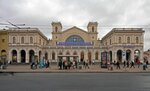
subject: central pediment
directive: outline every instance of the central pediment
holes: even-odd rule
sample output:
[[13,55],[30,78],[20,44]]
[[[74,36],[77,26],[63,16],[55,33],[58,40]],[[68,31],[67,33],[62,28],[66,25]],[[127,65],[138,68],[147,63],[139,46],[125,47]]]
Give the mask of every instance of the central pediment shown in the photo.
[[72,33],[86,33],[87,35],[88,32],[82,29],[75,26],[72,27],[68,29],[63,31],[62,33],[67,33],[71,32]]

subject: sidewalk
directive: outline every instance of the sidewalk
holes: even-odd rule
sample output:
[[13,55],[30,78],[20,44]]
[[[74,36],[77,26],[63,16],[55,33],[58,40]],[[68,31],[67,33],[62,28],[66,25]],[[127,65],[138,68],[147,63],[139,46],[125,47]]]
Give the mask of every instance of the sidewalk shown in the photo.
[[63,70],[59,70],[58,66],[56,65],[51,65],[51,67],[47,68],[38,68],[34,70],[32,69],[30,69],[30,65],[8,65],[7,69],[0,69],[0,72],[4,72],[8,73],[6,72],[10,73],[8,72],[19,73],[111,73],[109,72],[116,73],[127,73],[125,72],[130,73],[134,72],[136,73],[143,72],[141,73],[146,73],[150,72],[150,68],[149,67],[145,70],[144,71],[141,64],[140,68],[138,68],[135,64],[135,68],[123,68],[121,65],[121,69],[116,69],[116,66],[115,68],[114,66],[112,71],[105,68],[102,68],[98,65],[90,65],[90,66],[89,70],[88,67],[86,70],[85,68],[79,69],[74,69],[70,68],[72,69]]

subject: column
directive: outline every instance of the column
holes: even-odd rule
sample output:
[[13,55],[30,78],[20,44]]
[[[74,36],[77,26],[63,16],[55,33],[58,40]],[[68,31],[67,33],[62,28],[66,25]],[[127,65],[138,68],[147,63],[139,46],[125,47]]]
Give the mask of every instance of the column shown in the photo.
[[140,61],[143,62],[143,50],[140,50]]
[[77,51],[78,59],[77,57],[77,62],[79,62],[80,58],[80,56],[81,52],[79,51]]
[[48,59],[50,63],[51,61],[52,57],[51,59],[51,54],[48,50]]
[[117,61],[117,53],[118,52],[114,51],[112,57],[113,61]]
[[[58,62],[58,53],[59,52],[55,51],[55,62]],[[57,50],[57,49],[56,48],[56,50]]]
[[19,51],[17,49],[17,63],[18,63],[22,62],[20,61],[20,57],[21,55]]
[[26,51],[26,63],[29,63],[29,53],[30,52]]
[[12,61],[12,55],[11,50],[9,50],[8,59],[8,61]]
[[99,55],[98,59],[99,57],[99,62],[101,62],[101,53],[102,51],[100,49],[99,53],[98,57]]
[[134,50],[132,48],[131,55],[131,61],[134,61]]
[[[95,51],[91,51],[91,57],[92,55],[91,62],[94,61],[92,60],[96,61],[98,60],[95,60]],[[93,49],[92,48],[92,50],[93,50]]]
[[84,61],[88,60],[88,50],[85,50],[84,53]]

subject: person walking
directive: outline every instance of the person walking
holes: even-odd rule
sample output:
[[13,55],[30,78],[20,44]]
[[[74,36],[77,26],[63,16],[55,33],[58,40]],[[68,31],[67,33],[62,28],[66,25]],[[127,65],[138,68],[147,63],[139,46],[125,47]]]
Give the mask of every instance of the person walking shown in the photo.
[[148,63],[149,65],[147,58],[146,60],[146,68],[148,68]]
[[127,61],[127,62],[126,65],[127,63],[127,68],[129,68],[129,61]]
[[146,70],[146,61],[144,61],[143,64],[143,70]]
[[136,68],[134,66],[134,62],[132,61],[131,60],[131,64],[130,68],[133,68],[131,67]]
[[59,60],[59,63],[58,63],[60,71],[62,68],[62,60]]
[[117,69],[120,69],[120,62],[118,60],[116,64],[117,66],[116,70]]
[[124,60],[123,64],[123,68],[127,67],[126,66],[126,61]]
[[48,60],[46,62],[46,68],[49,68],[49,64],[50,64]]
[[108,70],[110,70],[110,60],[109,62],[108,60],[107,65]]
[[89,70],[88,60],[86,61],[85,62],[85,68],[86,70],[86,66]]
[[139,68],[141,64],[140,60],[137,61],[138,68]]

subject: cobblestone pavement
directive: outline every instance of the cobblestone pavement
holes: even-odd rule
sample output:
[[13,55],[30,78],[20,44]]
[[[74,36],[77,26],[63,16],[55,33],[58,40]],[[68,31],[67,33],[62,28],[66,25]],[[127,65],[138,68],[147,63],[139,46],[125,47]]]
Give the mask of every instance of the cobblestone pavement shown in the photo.
[[7,69],[0,69],[0,72],[15,72],[22,73],[26,72],[24,73],[28,72],[27,73],[33,72],[37,73],[36,72],[42,73],[55,72],[53,73],[57,72],[55,73],[59,72],[57,73],[61,72],[59,73],[67,72],[65,73],[69,72],[67,73],[72,72],[87,72],[91,73],[102,72],[150,72],[150,67],[149,67],[145,70],[143,70],[143,66],[141,65],[139,69],[137,66],[136,64],[135,67],[136,68],[123,68],[122,64],[121,67],[121,69],[116,69],[115,65],[113,68],[113,70],[109,70],[106,68],[101,68],[100,65],[90,65],[88,70],[88,68],[85,69],[83,66],[82,69],[73,69],[73,68],[65,70],[59,70],[58,66],[56,65],[52,65],[48,68],[40,68],[34,69],[34,70],[30,68],[30,65],[8,65]]

